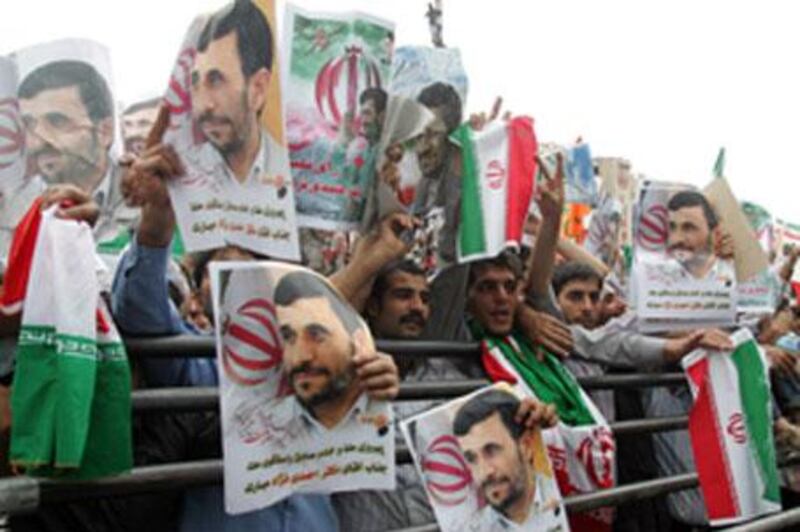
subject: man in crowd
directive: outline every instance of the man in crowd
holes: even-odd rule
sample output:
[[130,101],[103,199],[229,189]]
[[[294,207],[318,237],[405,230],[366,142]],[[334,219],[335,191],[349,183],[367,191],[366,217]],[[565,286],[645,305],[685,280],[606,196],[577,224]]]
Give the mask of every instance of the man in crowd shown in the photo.
[[273,33],[263,12],[251,0],[238,0],[210,18],[198,38],[197,53],[192,70],[191,94],[193,118],[207,140],[201,148],[201,157],[211,168],[222,190],[235,185],[247,186],[273,184],[279,192],[284,184],[275,180],[285,170],[281,147],[262,126],[261,119],[265,111],[274,58]]
[[121,131],[125,152],[133,154],[137,156],[141,155],[144,150],[147,136],[156,121],[160,105],[161,98],[153,98],[135,103],[129,106],[123,110],[121,120]]
[[522,402],[513,395],[498,389],[474,397],[459,408],[453,421],[453,431],[463,455],[470,469],[473,482],[488,505],[471,517],[468,526],[475,527],[476,522],[481,524],[481,530],[549,530],[548,524],[559,510],[551,501],[555,493],[545,493],[545,486],[534,467],[532,452],[522,440],[528,429],[526,425],[519,422],[517,416]]
[[[174,235],[175,217],[166,188],[166,180],[182,174],[181,162],[173,150],[166,145],[158,144],[147,149],[142,157],[133,161],[125,178],[132,199],[142,206],[141,222],[131,247],[123,256],[115,278],[112,299],[113,310],[122,330],[131,334],[158,335],[194,333],[193,329],[184,322],[169,298],[167,287],[166,272],[170,244]],[[182,530],[242,530],[256,528],[263,530],[298,529],[320,531],[336,530],[337,522],[328,497],[319,495],[297,495],[263,510],[234,517],[225,515],[221,487],[191,489],[187,492],[182,519]],[[214,359],[182,358],[166,360],[144,359],[141,364],[145,378],[151,386],[205,386],[218,384],[217,368]],[[396,368],[389,357],[371,351],[360,360],[357,370],[359,381],[380,376],[385,384],[379,390],[368,389],[368,395],[383,399],[397,392]],[[199,281],[199,297],[211,320],[211,302],[210,277],[206,266],[210,260],[253,260],[253,254],[234,246],[215,250],[196,261],[194,275]]]

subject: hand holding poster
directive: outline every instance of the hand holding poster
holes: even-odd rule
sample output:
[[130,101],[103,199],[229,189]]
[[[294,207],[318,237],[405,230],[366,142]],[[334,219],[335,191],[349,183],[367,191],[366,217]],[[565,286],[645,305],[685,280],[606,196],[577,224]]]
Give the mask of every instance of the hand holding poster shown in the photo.
[[689,418],[689,429],[695,462],[711,526],[731,524],[780,510],[780,487],[777,469],[772,427],[768,364],[761,350],[749,332],[743,329],[731,335],[735,348],[732,353],[696,351],[683,359],[682,363],[694,399]]
[[641,331],[666,331],[678,328],[695,328],[703,326],[731,326],[736,322],[736,277],[732,261],[717,256],[714,244],[715,232],[720,222],[709,202],[701,193],[682,186],[647,181],[642,189],[634,227],[636,247],[632,276],[632,295]]
[[289,72],[286,87],[287,129],[299,224],[308,227],[345,230],[354,229],[361,221],[368,191],[375,176],[378,148],[387,112],[387,92],[394,41],[394,24],[360,13],[330,14],[308,13],[290,5],[287,10],[285,50],[288,55]]
[[505,530],[569,531],[564,507],[539,429],[528,429],[517,417],[521,410],[522,401],[508,385],[500,383],[410,418],[402,423],[402,430],[440,526],[444,532],[459,531],[491,532]]
[[165,99],[170,115],[170,127],[162,140],[174,146],[183,163],[184,175],[170,181],[170,194],[187,251],[193,251],[233,244],[266,255],[293,260],[299,259],[299,253],[293,190],[283,132],[278,54],[275,48],[275,17],[273,0],[236,0],[217,12],[197,18],[188,31],[174,69]]
[[235,514],[266,507],[296,492],[322,492],[394,488],[394,428],[390,405],[369,398],[362,390],[355,366],[376,353],[367,326],[354,310],[346,304],[324,278],[308,270],[279,263],[257,263],[212,263],[212,280],[220,385],[225,471],[226,512]]

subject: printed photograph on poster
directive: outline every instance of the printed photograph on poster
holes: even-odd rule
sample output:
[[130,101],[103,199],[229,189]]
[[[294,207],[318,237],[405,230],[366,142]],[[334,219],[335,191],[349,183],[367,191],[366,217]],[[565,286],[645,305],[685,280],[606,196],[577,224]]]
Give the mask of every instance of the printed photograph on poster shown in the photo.
[[[5,269],[4,265],[9,249],[14,229],[31,201],[19,198],[20,192],[25,189],[25,131],[22,124],[17,96],[17,76],[16,65],[10,58],[0,57],[0,273]],[[17,203],[25,204],[18,207],[14,208]]]
[[16,69],[19,122],[23,128],[26,158],[22,175],[8,194],[9,208],[2,213],[3,227],[14,226],[39,194],[49,185],[62,183],[75,185],[93,197],[100,207],[100,216],[94,230],[95,239],[101,240],[129,226],[137,216],[138,210],[127,207],[121,187],[121,171],[115,160],[118,154],[115,109],[109,50],[97,42],[79,39],[66,39],[40,44],[19,50],[10,55]]
[[261,254],[296,261],[300,257],[295,219],[294,195],[283,128],[279,55],[276,45],[276,22],[274,0],[235,0],[213,14],[197,16],[187,33],[170,79],[165,101],[170,113],[170,126],[164,136],[164,142],[174,147],[183,163],[184,175],[170,182],[170,194],[187,251],[197,251],[233,244]]
[[325,278],[305,268],[274,262],[252,263],[211,263],[212,281],[221,400],[226,511],[235,514],[266,507],[296,492],[329,492],[365,489],[394,489],[394,428],[390,404],[368,398],[355,375],[354,357],[361,352],[375,351],[368,327],[355,310],[347,304]]
[[527,429],[515,420],[522,400],[507,384],[499,383],[413,417],[401,423],[403,433],[442,531],[482,531],[518,530],[569,531],[564,506],[540,431]]
[[287,133],[298,219],[301,226],[332,230],[356,229],[361,222],[369,189],[375,176],[379,145],[387,113],[390,68],[394,45],[394,23],[361,13],[313,13],[288,5],[287,9],[284,51],[287,55],[286,106]]
[[633,270],[633,296],[641,330],[646,331],[670,330],[677,327],[694,328],[701,326],[730,326],[735,323],[737,303],[737,283],[733,261],[719,248],[720,220],[706,197],[700,192],[683,185],[653,182],[645,182],[642,188],[635,218],[635,248]]

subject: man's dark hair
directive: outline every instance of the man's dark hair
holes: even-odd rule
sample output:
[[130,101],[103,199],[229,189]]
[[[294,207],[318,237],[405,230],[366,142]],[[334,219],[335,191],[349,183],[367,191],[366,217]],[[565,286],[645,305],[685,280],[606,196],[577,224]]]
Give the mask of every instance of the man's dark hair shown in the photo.
[[444,107],[443,120],[449,132],[454,131],[460,124],[462,120],[462,104],[461,99],[454,87],[448,84],[440,82],[436,82],[423,89],[417,98],[418,102],[430,109]]
[[490,267],[504,268],[510,270],[514,275],[517,280],[521,279],[523,272],[522,262],[517,254],[510,250],[505,250],[495,257],[481,260],[472,263],[469,269],[468,282],[468,288],[471,288],[477,278],[480,271]]
[[554,270],[552,278],[552,286],[556,296],[560,294],[564,287],[569,283],[577,280],[582,281],[597,281],[599,288],[602,288],[603,280],[601,275],[590,265],[586,263],[575,261],[570,261],[558,265]]
[[96,124],[102,120],[113,115],[113,106],[112,97],[107,82],[92,65],[82,61],[70,60],[61,60],[45,64],[32,71],[22,82],[19,87],[18,94],[19,99],[30,99],[47,90],[52,90],[76,86],[81,100],[91,121]]
[[678,192],[671,197],[667,205],[668,211],[676,211],[683,208],[692,207],[702,207],[703,212],[708,225],[712,231],[718,224],[718,218],[705,196],[701,193],[696,191],[689,190]]
[[134,113],[146,108],[156,107],[160,105],[162,98],[160,97],[156,97],[143,101],[137,102],[131,105],[123,110],[122,115],[126,115]]
[[368,101],[372,101],[377,114],[385,111],[387,104],[388,96],[386,91],[379,87],[369,87],[362,92],[359,98],[359,104],[363,105]]
[[211,41],[219,39],[235,31],[237,36],[237,47],[243,76],[248,79],[261,68],[272,71],[273,55],[273,37],[271,29],[262,11],[250,0],[235,0],[235,2],[212,16],[199,36],[197,50],[205,53]]
[[499,413],[501,419],[514,441],[518,440],[524,431],[524,426],[514,420],[519,409],[520,401],[513,394],[500,390],[492,390],[474,397],[460,407],[453,421],[453,433],[457,436],[465,436],[474,425],[484,421],[495,413]]
[[414,261],[410,259],[402,259],[390,263],[382,268],[375,278],[369,298],[380,301],[387,290],[389,286],[389,278],[394,274],[398,272],[403,272],[411,275],[425,277],[425,271]]
[[346,331],[351,335],[362,327],[362,323],[357,313],[350,308],[336,291],[320,276],[302,270],[292,272],[281,277],[274,291],[273,298],[275,306],[288,306],[301,299],[322,297],[327,299],[333,311],[345,327]]

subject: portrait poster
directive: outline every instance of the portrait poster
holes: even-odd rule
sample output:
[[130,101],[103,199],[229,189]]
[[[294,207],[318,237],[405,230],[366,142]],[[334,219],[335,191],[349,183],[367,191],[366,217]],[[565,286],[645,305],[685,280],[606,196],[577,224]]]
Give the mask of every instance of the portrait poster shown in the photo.
[[775,231],[773,218],[770,212],[758,204],[746,201],[741,201],[741,207],[742,211],[747,219],[750,226],[756,234],[759,243],[764,251],[768,256],[776,247]]
[[375,349],[367,325],[323,277],[307,269],[276,262],[221,263],[211,265],[220,389],[224,463],[225,508],[228,513],[236,514],[266,507],[299,491],[320,493],[366,489],[395,489],[394,427],[391,408],[388,402],[372,400],[363,393],[355,375],[354,355]]
[[686,185],[648,181],[642,185],[636,209],[634,231],[636,236],[632,271],[631,298],[638,317],[638,326],[641,332],[656,332],[703,327],[726,327],[735,325],[737,306],[737,281],[733,261],[717,257],[714,230],[721,222],[706,196]]
[[587,238],[584,243],[585,249],[609,267],[614,268],[619,254],[623,207],[620,201],[609,195],[603,194],[600,198],[597,206],[593,211],[589,224]]
[[412,417],[402,422],[401,428],[442,532],[518,530],[569,531],[566,513],[540,429],[524,429],[513,420],[521,399],[508,384],[498,383]]
[[[50,184],[73,184],[91,194],[100,207],[100,218],[94,229],[95,238],[100,239],[117,230],[116,221],[130,222],[136,214],[125,208],[120,188],[116,158],[118,151],[113,81],[109,50],[103,44],[83,39],[63,39],[39,44],[16,51],[9,56],[16,72],[16,92],[19,124],[12,151],[23,158],[11,166],[15,175],[12,186],[3,190],[6,207],[0,215],[4,229],[15,226],[36,198]],[[6,79],[6,89],[10,88]]]
[[184,174],[170,181],[170,194],[187,251],[205,250],[232,244],[272,257],[295,260],[300,258],[295,216],[294,195],[284,134],[276,18],[273,0],[240,0],[228,4],[216,12],[197,17],[188,30],[174,67],[164,99],[170,114],[170,123],[162,141],[174,147],[182,162]]
[[312,13],[288,4],[286,14],[284,51],[287,55],[286,106],[286,122],[292,174],[294,182],[298,223],[302,226],[332,230],[348,230],[357,228],[362,218],[368,190],[375,176],[379,142],[387,110],[389,77],[394,44],[394,23],[358,12],[336,13]]

